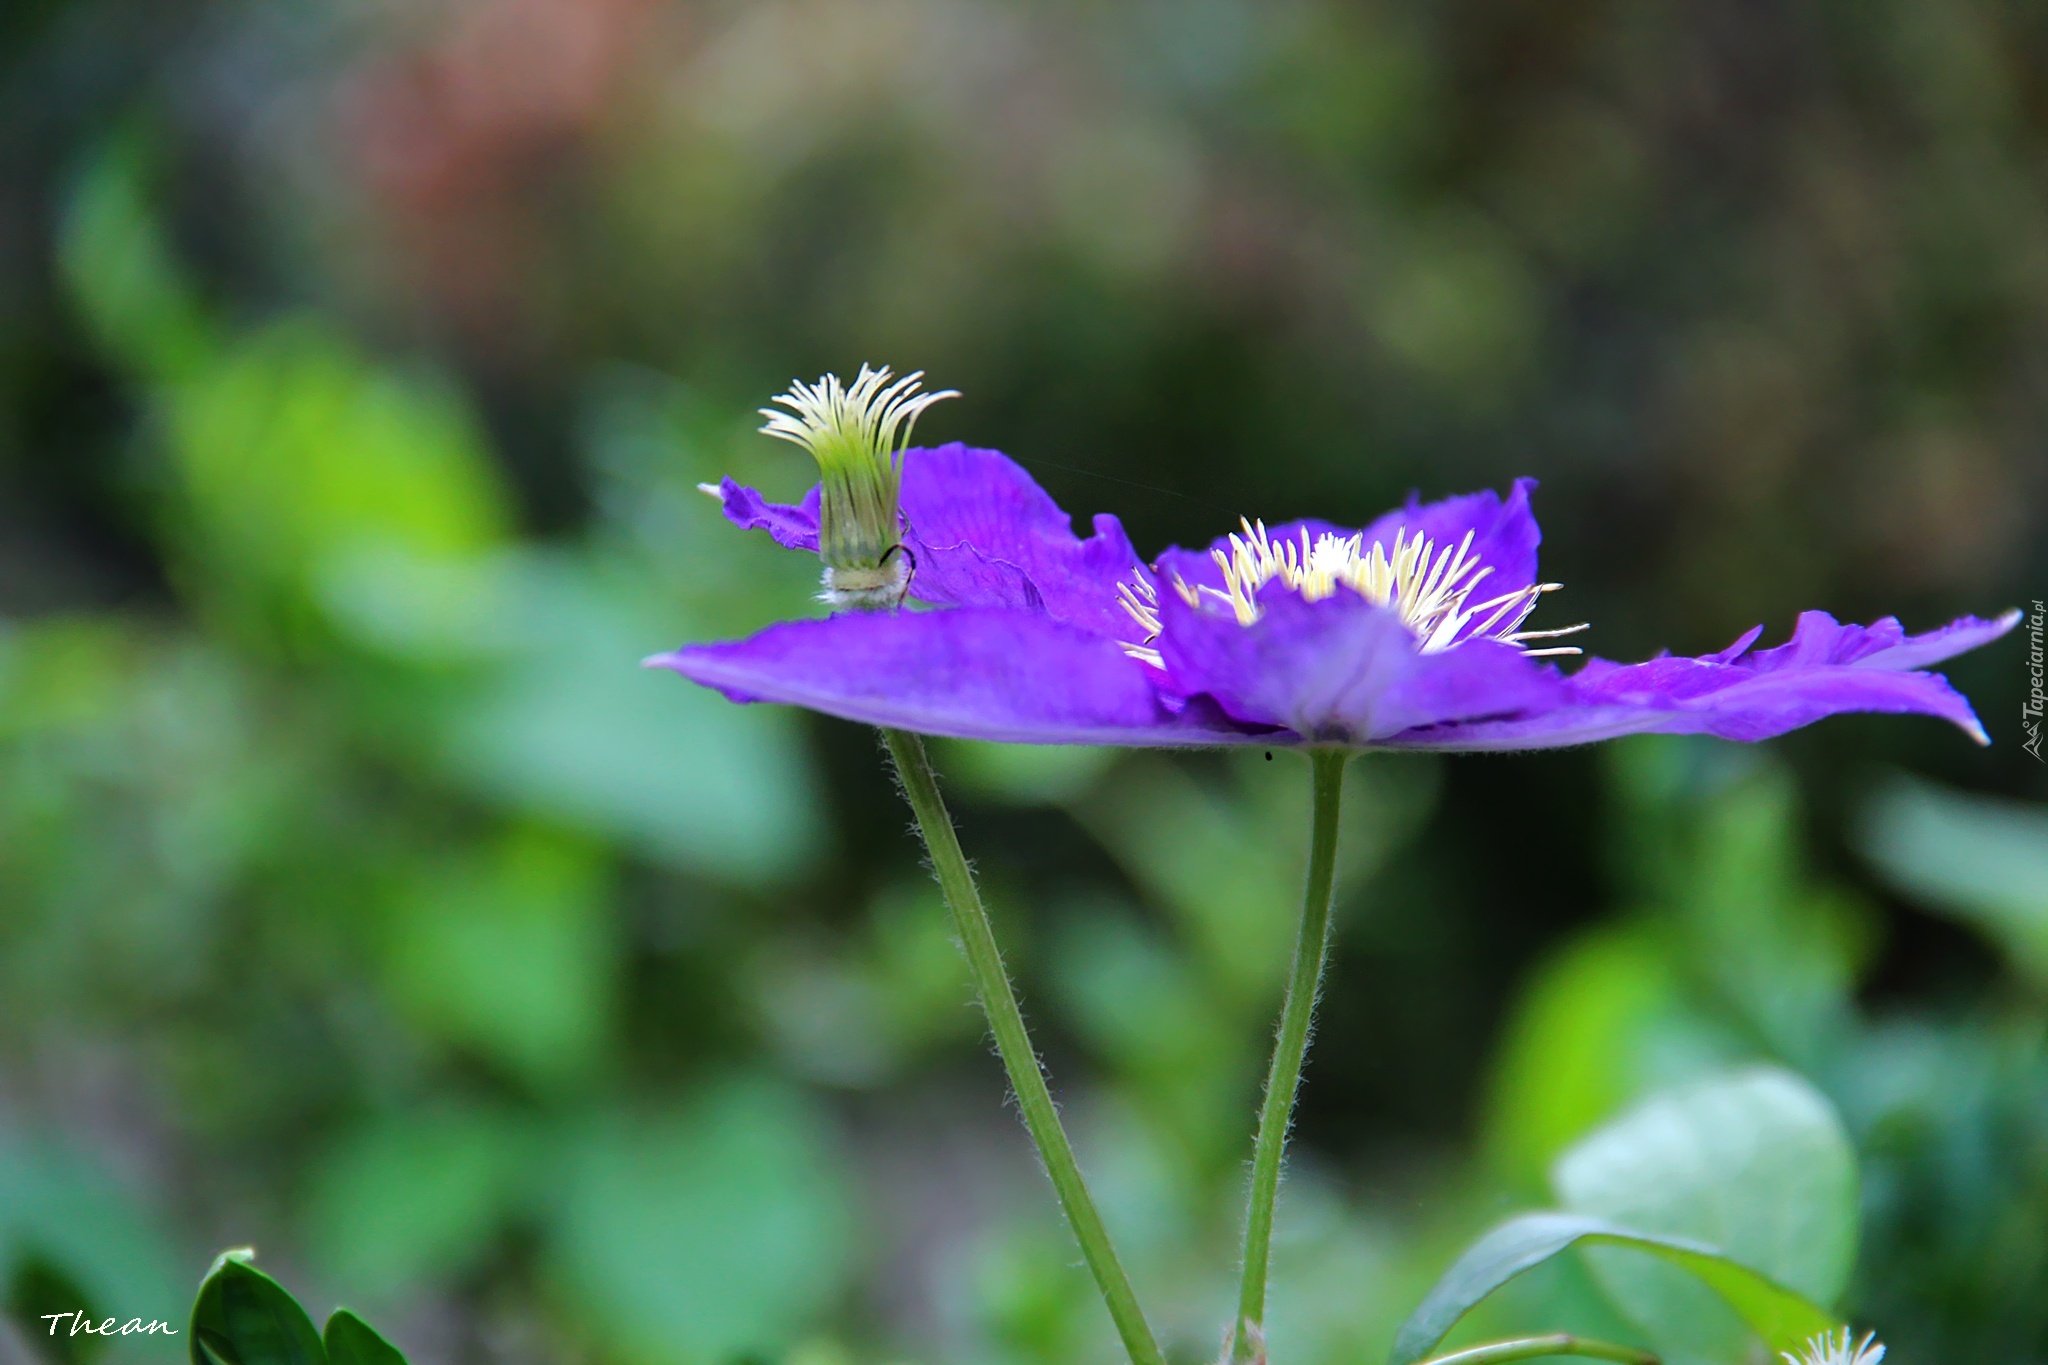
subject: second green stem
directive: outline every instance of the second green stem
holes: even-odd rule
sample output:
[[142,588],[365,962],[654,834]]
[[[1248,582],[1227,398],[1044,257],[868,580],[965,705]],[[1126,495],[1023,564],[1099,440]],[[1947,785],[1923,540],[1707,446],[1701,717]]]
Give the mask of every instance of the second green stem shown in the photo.
[[881,732],[918,823],[937,878],[952,915],[982,1005],[1027,1128],[1133,1365],[1165,1365],[1165,1358],[1150,1331],[1129,1280],[1114,1251],[1108,1232],[1088,1191],[1031,1044],[1018,1001],[1010,985],[990,924],[919,735],[884,727]]
[[1349,755],[1342,750],[1311,750],[1313,795],[1312,833],[1302,915],[1257,1131],[1245,1232],[1240,1302],[1230,1353],[1234,1365],[1248,1365],[1264,1359],[1263,1328],[1274,1214],[1287,1135],[1309,1040],[1316,997],[1328,951],[1342,781]]

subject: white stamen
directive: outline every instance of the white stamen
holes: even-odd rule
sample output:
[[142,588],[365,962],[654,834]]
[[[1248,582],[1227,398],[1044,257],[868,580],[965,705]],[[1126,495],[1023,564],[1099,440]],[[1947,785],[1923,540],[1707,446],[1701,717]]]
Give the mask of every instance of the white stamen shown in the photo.
[[836,374],[825,374],[814,385],[794,380],[789,391],[770,400],[790,410],[759,409],[767,421],[760,431],[801,445],[824,463],[852,452],[871,452],[875,458],[890,459],[900,452],[899,437],[907,444],[910,428],[925,409],[940,401],[961,396],[956,390],[917,393],[924,371],[915,371],[893,382],[890,367],[875,369],[864,363],[852,384],[844,384]]
[[1119,604],[1146,633],[1143,641],[1138,643],[1123,642],[1121,646],[1127,655],[1156,667],[1164,667],[1163,657],[1158,651],[1149,647],[1151,641],[1157,638],[1161,631],[1156,589],[1142,570],[1135,570],[1131,582],[1118,584]]
[[1837,1333],[1822,1333],[1811,1338],[1797,1355],[1783,1351],[1780,1357],[1790,1365],[1879,1365],[1886,1353],[1885,1347],[1876,1341],[1874,1333],[1867,1333],[1860,1343],[1854,1340],[1849,1328],[1844,1327]]
[[[1312,541],[1305,527],[1295,540],[1275,541],[1262,522],[1244,521],[1223,547],[1211,551],[1223,585],[1191,587],[1176,576],[1172,586],[1191,607],[1210,599],[1229,607],[1241,625],[1250,626],[1260,618],[1259,592],[1274,581],[1308,601],[1323,600],[1343,587],[1396,612],[1426,653],[1440,652],[1469,639],[1487,638],[1522,649],[1530,658],[1580,654],[1575,646],[1524,649],[1525,641],[1559,638],[1590,628],[1587,623],[1530,632],[1519,629],[1543,595],[1562,585],[1539,582],[1471,605],[1473,590],[1494,571],[1470,552],[1475,533],[1468,530],[1456,548],[1435,546],[1428,536],[1398,530],[1391,547],[1377,541],[1367,548],[1362,532],[1344,536],[1326,531]],[[1119,603],[1146,633],[1142,642],[1124,644],[1126,652],[1157,665],[1159,652],[1149,647],[1161,630],[1156,590],[1142,569],[1118,588]]]

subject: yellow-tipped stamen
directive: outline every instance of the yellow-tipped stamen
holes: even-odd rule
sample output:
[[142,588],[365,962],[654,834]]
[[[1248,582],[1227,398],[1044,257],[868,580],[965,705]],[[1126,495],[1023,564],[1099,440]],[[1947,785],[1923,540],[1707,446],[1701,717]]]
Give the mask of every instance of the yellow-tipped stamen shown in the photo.
[[1140,571],[1135,571],[1131,582],[1118,584],[1119,604],[1146,633],[1143,642],[1122,644],[1122,648],[1130,656],[1157,667],[1163,667],[1163,657],[1148,645],[1161,633],[1161,621],[1159,617],[1156,590],[1150,580]]
[[[1244,520],[1223,546],[1210,551],[1224,585],[1193,588],[1175,578],[1174,587],[1191,606],[1209,599],[1228,606],[1242,625],[1250,626],[1260,618],[1259,592],[1273,581],[1309,601],[1323,600],[1343,587],[1398,613],[1425,653],[1439,652],[1465,640],[1484,638],[1508,644],[1535,658],[1579,654],[1577,647],[1525,648],[1525,642],[1563,637],[1590,628],[1584,623],[1558,629],[1527,631],[1519,629],[1543,596],[1561,585],[1541,582],[1472,604],[1474,589],[1494,571],[1470,551],[1474,535],[1469,530],[1456,547],[1438,547],[1426,536],[1398,530],[1391,547],[1376,541],[1367,548],[1362,532],[1346,536],[1328,531],[1312,539],[1305,527],[1294,540],[1275,541],[1263,523]],[[1130,585],[1119,584],[1119,601],[1146,634],[1142,642],[1124,645],[1127,653],[1157,664],[1157,651],[1149,647],[1160,631],[1155,587],[1141,571]]]

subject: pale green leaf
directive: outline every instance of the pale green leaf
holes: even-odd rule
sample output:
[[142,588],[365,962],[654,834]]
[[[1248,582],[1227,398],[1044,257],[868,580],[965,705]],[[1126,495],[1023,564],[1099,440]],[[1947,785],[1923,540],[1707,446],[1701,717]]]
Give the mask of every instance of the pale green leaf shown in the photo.
[[1797,1293],[1703,1243],[1642,1232],[1583,1215],[1549,1212],[1521,1216],[1497,1227],[1478,1241],[1449,1269],[1399,1331],[1389,1365],[1409,1365],[1429,1354],[1462,1316],[1510,1280],[1578,1244],[1607,1245],[1649,1255],[1692,1275],[1719,1296],[1755,1333],[1774,1348],[1789,1348],[1838,1324],[1832,1316]]
[[[1568,1210],[1655,1236],[1677,1237],[1710,1247],[1818,1304],[1832,1304],[1843,1291],[1854,1260],[1857,1236],[1857,1181],[1853,1151],[1829,1103],[1802,1078],[1778,1068],[1755,1068],[1699,1083],[1652,1099],[1586,1138],[1565,1154],[1553,1169],[1553,1182]],[[1587,1257],[1603,1290],[1672,1357],[1733,1362],[1748,1350],[1742,1322],[1691,1273],[1613,1250],[1595,1249]]]

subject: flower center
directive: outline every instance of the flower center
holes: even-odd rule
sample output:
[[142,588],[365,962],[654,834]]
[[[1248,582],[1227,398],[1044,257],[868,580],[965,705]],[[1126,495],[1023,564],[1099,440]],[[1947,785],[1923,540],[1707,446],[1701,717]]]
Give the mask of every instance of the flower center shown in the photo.
[[[1342,588],[1396,612],[1424,653],[1440,652],[1468,639],[1485,638],[1512,645],[1533,657],[1579,654],[1577,647],[1526,648],[1527,641],[1562,637],[1589,628],[1585,623],[1554,630],[1525,631],[1520,628],[1542,596],[1562,585],[1542,582],[1475,602],[1475,590],[1493,570],[1472,553],[1470,530],[1456,547],[1435,545],[1428,536],[1398,531],[1391,547],[1377,541],[1367,547],[1362,532],[1346,536],[1328,531],[1312,539],[1305,527],[1296,539],[1275,541],[1261,522],[1240,521],[1241,532],[1227,536],[1227,549],[1211,550],[1224,585],[1191,587],[1176,576],[1173,587],[1192,606],[1209,599],[1229,606],[1239,623],[1249,627],[1260,618],[1259,592],[1273,581],[1311,602],[1330,597]],[[1130,584],[1119,584],[1119,602],[1146,634],[1144,642],[1124,645],[1128,654],[1157,665],[1163,661],[1151,644],[1161,631],[1156,592],[1148,578],[1138,574]]]

